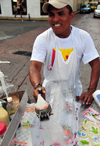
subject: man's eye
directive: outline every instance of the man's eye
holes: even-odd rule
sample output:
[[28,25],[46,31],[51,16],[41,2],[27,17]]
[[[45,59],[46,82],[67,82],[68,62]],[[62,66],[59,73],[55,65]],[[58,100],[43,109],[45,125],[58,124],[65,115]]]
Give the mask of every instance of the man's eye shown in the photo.
[[61,12],[60,14],[59,12],[59,16],[63,15],[65,14]]
[[54,14],[48,14],[50,18],[51,17],[55,15]]

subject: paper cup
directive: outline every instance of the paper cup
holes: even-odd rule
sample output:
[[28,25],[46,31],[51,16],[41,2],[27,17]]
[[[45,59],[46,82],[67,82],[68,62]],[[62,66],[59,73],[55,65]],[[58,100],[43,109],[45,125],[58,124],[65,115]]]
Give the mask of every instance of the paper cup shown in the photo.
[[98,105],[99,107],[100,105],[100,90],[97,90],[92,94],[94,99]]

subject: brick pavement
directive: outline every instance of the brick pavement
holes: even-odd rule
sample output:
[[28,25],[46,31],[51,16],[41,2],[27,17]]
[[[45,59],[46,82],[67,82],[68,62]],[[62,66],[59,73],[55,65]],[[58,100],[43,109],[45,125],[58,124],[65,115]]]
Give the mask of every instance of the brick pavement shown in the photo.
[[[96,48],[100,56],[100,25],[99,27],[100,22],[100,18],[93,18],[93,13],[89,13],[91,14],[81,14],[81,15],[79,14],[75,15],[74,20],[72,22],[73,25],[86,31],[90,34],[94,42]],[[90,67],[87,63],[85,66],[82,62],[81,67],[81,77],[80,79],[83,85],[83,89],[84,91],[88,88],[90,79],[91,68]],[[100,78],[98,84],[97,89],[100,89]]]
[[16,51],[20,50],[24,51],[22,50],[27,51],[31,51],[32,49],[33,43],[37,35],[39,34],[48,28],[49,27],[40,27],[40,28],[33,30],[17,37],[17,38],[12,39],[7,41],[0,44],[0,53],[11,54]]
[[17,37],[13,39],[6,41],[2,43],[0,43],[0,60],[4,61],[5,60],[10,61],[10,64],[0,64],[0,70],[7,76],[10,81],[10,83],[13,83],[15,87],[15,90],[19,90],[17,91],[24,90],[28,89],[27,90],[29,97],[31,100],[32,102],[32,95],[33,89],[30,83],[28,74],[29,74],[30,56],[26,56],[13,54],[14,52],[19,51],[27,51],[31,52],[32,50],[33,44],[36,37],[38,35],[47,29],[49,27],[40,27],[40,28],[33,30]]
[[82,14],[84,15],[75,15],[77,16],[73,18],[75,18],[73,21],[74,26],[75,26],[84,30],[88,32],[91,36],[94,42],[95,46],[97,49],[100,55],[100,28],[99,23],[100,25],[100,19],[98,18],[94,19],[96,18],[93,18],[93,13],[88,14],[90,15],[87,14],[87,15]]

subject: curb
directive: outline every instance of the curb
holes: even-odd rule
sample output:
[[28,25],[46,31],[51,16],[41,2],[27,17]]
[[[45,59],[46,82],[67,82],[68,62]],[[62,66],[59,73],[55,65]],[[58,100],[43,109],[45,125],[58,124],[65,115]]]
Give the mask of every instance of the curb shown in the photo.
[[[19,21],[17,20],[22,21],[24,20],[25,21],[48,21],[48,18],[21,18],[9,17],[0,17],[0,20],[12,20]],[[73,12],[76,14],[80,13],[79,12],[78,10],[77,12]]]
[[19,18],[7,17],[0,17],[0,20],[12,20],[19,21],[17,20],[22,21],[24,20],[25,21],[35,21],[33,20],[38,21],[47,21],[49,19],[47,18]]

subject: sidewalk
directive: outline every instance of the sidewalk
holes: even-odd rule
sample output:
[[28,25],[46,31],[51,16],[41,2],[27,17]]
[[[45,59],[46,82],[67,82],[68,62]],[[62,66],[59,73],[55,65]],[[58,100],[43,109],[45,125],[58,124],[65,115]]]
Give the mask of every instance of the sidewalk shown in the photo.
[[49,19],[47,18],[24,18],[26,17],[21,18],[15,17],[17,18],[13,17],[0,17],[0,20],[14,20],[19,21],[17,20],[23,21],[21,20],[26,21],[35,21],[33,20],[38,21],[47,21]]
[[[17,18],[13,17],[0,17],[0,20],[14,20],[19,21],[17,20],[23,21],[21,20],[26,21],[34,21],[32,20],[39,21],[47,21],[48,19],[48,15],[46,19],[46,17],[42,18],[44,17],[40,18],[33,18],[29,17],[31,18],[27,17],[26,19],[23,15],[23,18],[21,18],[15,17]],[[77,11],[73,13],[77,14],[80,13],[78,12],[80,11]]]

